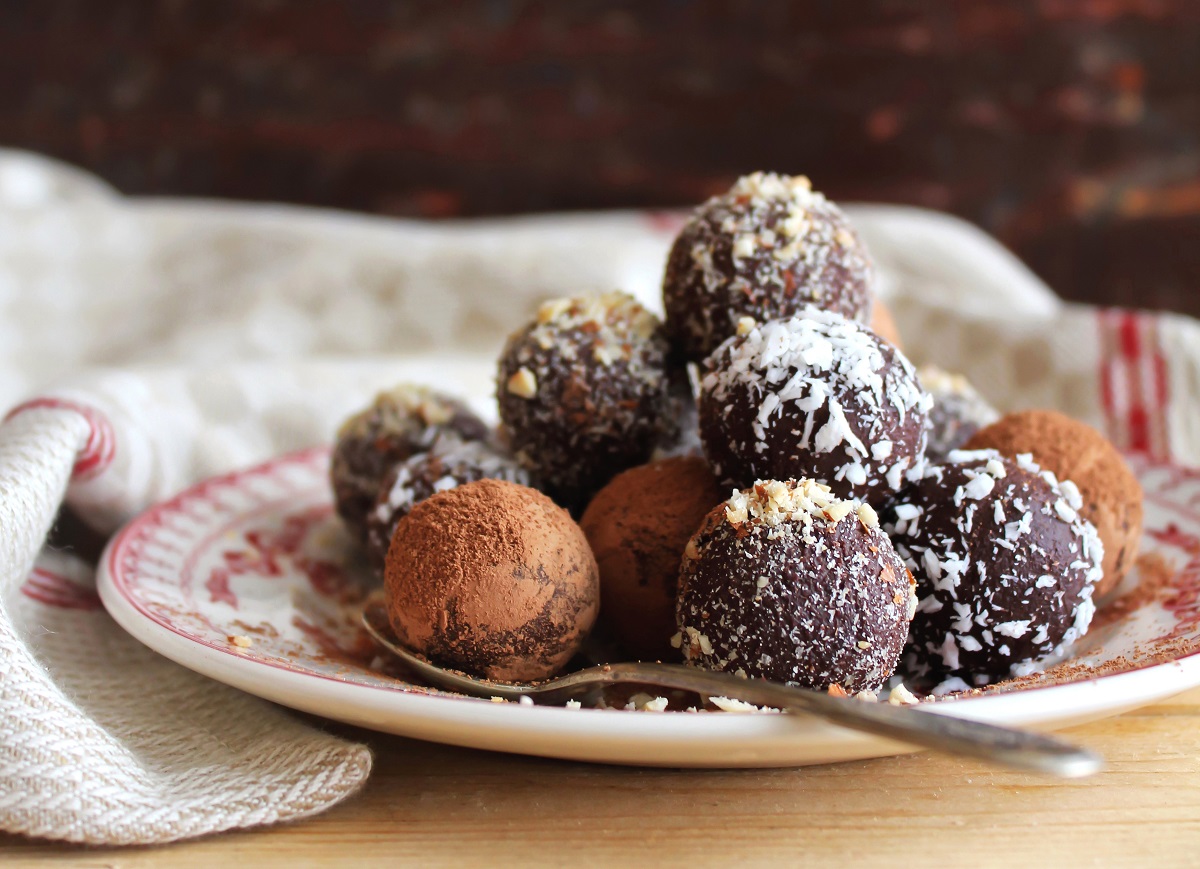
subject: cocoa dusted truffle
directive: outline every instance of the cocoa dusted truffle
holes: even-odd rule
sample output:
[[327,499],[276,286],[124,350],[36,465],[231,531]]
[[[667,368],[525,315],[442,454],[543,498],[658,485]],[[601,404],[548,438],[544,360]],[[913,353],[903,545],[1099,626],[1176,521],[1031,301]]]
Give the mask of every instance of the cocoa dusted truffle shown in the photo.
[[396,524],[418,503],[439,492],[447,491],[465,483],[483,479],[501,479],[529,486],[531,476],[513,460],[485,442],[449,440],[445,445],[437,445],[429,452],[416,455],[395,466],[386,476],[380,488],[375,505],[366,517],[366,550],[369,562],[382,569]]
[[943,459],[949,452],[962,448],[978,430],[996,421],[1000,415],[974,388],[965,377],[947,372],[935,366],[924,366],[918,370],[919,380],[934,402],[929,414],[929,440],[926,457],[932,462]]
[[564,510],[536,490],[502,480],[478,480],[435,495],[417,504],[397,527],[385,566],[385,589],[390,625],[401,643],[435,663],[489,679],[505,681],[533,681],[549,678],[562,668],[578,650],[596,618],[599,606],[599,582],[596,564],[582,531]]
[[627,653],[641,660],[678,658],[669,641],[675,630],[675,607],[681,558],[686,545],[710,510],[726,497],[702,457],[673,457],[621,472],[595,496],[580,521],[598,563],[604,607],[601,618]]
[[707,456],[721,480],[744,486],[757,479],[813,478],[830,486],[837,496],[879,501],[902,486],[905,473],[922,463],[926,445],[926,417],[930,401],[907,358],[865,328],[835,313],[808,308],[794,318],[760,324],[744,321],[739,335],[724,343],[707,361],[700,396],[700,431]]
[[370,406],[346,420],[339,430],[331,461],[331,480],[337,513],[360,541],[366,537],[365,516],[373,508],[382,480],[396,463],[429,449],[442,437],[463,440],[482,440],[488,436],[488,426],[461,401],[425,387],[403,384],[378,395]]
[[882,521],[898,552],[917,579],[919,602],[911,628],[908,654],[916,675],[957,676],[981,686],[995,679],[1028,673],[1035,664],[1086,633],[1094,613],[1093,588],[1101,573],[1103,548],[1094,527],[1078,513],[1082,504],[1077,488],[1043,471],[1026,456],[1014,462],[993,451],[952,451],[946,464],[930,467],[883,512]]
[[625,293],[611,293],[593,298],[565,299],[545,303],[532,323],[512,335],[499,361],[497,392],[500,416],[516,457],[557,500],[575,509],[618,472],[646,461],[657,445],[669,439],[675,428],[668,398],[667,347],[658,319]]
[[875,512],[866,504],[838,500],[822,485],[806,480],[798,482],[759,482],[712,511],[686,549],[680,576],[676,638],[688,663],[705,668],[783,681],[821,690],[837,685],[851,693],[878,690],[896,668],[916,603],[913,580],[878,523]]
[[881,300],[876,298],[873,303],[870,327],[873,332],[899,350],[903,350],[903,344],[899,330],[889,307]]
[[757,173],[739,179],[727,193],[711,199],[696,209],[673,243],[666,267],[663,288],[667,332],[679,357],[698,362],[736,331],[739,319],[746,316],[763,321],[791,316],[808,304],[865,322],[870,320],[874,266],[864,246],[840,208],[812,189],[807,177]]
[[1032,410],[1008,415],[974,435],[966,446],[971,449],[993,449],[1010,458],[1028,452],[1041,467],[1054,473],[1059,479],[1071,481],[1078,489],[1083,501],[1080,513],[1094,524],[1104,545],[1103,578],[1097,582],[1096,595],[1101,596],[1116,586],[1132,566],[1137,557],[1143,522],[1143,494],[1139,482],[1117,449],[1102,435],[1090,426],[1054,411]]

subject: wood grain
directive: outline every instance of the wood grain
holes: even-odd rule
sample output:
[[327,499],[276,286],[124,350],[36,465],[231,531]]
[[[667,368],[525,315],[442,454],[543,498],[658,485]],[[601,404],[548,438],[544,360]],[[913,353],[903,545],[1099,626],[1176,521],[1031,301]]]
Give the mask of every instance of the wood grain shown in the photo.
[[5,866],[148,867],[355,865],[684,865],[991,866],[1186,866],[1200,860],[1200,689],[1163,703],[1066,732],[1072,739],[1104,753],[1109,769],[1090,780],[1062,783],[928,754],[803,769],[732,771],[690,771],[618,768],[469,751],[346,729],[348,736],[367,740],[376,750],[376,771],[363,793],[325,815],[283,827],[224,835],[168,847],[127,850],[78,848],[0,837],[0,863]]

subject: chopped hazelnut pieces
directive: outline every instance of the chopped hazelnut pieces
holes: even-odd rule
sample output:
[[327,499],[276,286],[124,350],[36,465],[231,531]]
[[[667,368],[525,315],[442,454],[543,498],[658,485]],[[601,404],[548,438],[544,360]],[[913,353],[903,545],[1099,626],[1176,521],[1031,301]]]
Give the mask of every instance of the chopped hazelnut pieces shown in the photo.
[[861,523],[868,529],[878,527],[878,516],[875,510],[868,504],[864,502],[858,505],[857,510],[857,515]]
[[535,375],[528,368],[522,367],[509,378],[506,385],[509,392],[522,398],[531,399],[536,396],[538,387]]
[[568,298],[563,298],[549,301],[541,305],[538,310],[537,319],[538,323],[545,324],[551,322],[571,309],[572,305],[572,300]]

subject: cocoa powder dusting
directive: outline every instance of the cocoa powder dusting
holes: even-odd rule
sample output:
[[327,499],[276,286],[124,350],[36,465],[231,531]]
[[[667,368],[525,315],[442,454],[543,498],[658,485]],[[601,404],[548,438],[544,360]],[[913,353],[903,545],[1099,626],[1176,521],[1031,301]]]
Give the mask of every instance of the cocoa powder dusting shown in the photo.
[[599,573],[584,535],[566,512],[536,490],[505,481],[481,480],[436,495],[417,505],[398,525],[388,555],[385,574],[389,619],[400,642],[435,662],[494,679],[516,681],[543,679],[557,671],[574,655],[595,620],[599,607]]
[[599,565],[604,603],[603,619],[629,655],[642,660],[678,660],[679,652],[671,647],[669,640],[675,632],[675,610],[680,564],[685,547],[709,511],[727,496],[703,459],[692,455],[662,459],[621,473],[594,497],[580,521]]
[[1138,557],[1136,563],[1138,581],[1136,587],[1127,593],[1099,608],[1092,624],[1093,631],[1124,619],[1144,606],[1158,601],[1162,594],[1169,589],[1179,570],[1165,556],[1158,552],[1149,552]]

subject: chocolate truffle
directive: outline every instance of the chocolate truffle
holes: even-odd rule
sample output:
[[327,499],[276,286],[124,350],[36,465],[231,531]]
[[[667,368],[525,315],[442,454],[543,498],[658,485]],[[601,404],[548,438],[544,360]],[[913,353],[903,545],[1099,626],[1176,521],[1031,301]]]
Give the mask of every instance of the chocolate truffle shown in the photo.
[[809,308],[794,318],[757,325],[745,320],[741,334],[724,343],[707,361],[700,396],[700,431],[706,453],[719,479],[742,487],[757,479],[813,478],[828,485],[840,497],[880,500],[901,487],[906,472],[922,463],[926,444],[926,415],[930,402],[905,356],[862,326],[835,313]]
[[669,644],[675,630],[675,607],[681,558],[686,545],[710,510],[724,499],[726,494],[701,457],[674,457],[621,472],[595,496],[580,521],[598,563],[604,607],[601,618],[627,653],[640,660],[673,659],[679,657]]
[[710,513],[686,549],[682,564],[677,612],[678,636],[686,662],[700,667],[793,683],[820,690],[836,685],[851,693],[878,690],[896,668],[916,603],[913,580],[878,523],[875,512],[865,504],[838,500],[822,485],[806,480],[798,482],[763,482],[736,494]]
[[900,334],[890,309],[882,300],[876,298],[873,303],[870,327],[873,332],[896,348],[902,350],[903,346]]
[[874,266],[863,244],[840,209],[812,188],[807,177],[759,173],[740,178],[726,194],[712,198],[695,210],[675,240],[668,258],[663,285],[667,332],[679,357],[699,362],[736,331],[739,320],[746,315],[760,322],[790,316],[807,305],[831,310],[866,323],[870,320]]
[[1138,554],[1143,522],[1143,494],[1139,482],[1117,449],[1102,435],[1090,426],[1057,412],[1045,410],[1031,410],[1008,415],[974,435],[966,446],[971,449],[993,449],[1010,458],[1027,452],[1043,469],[1051,471],[1061,480],[1069,480],[1077,487],[1082,498],[1081,514],[1095,525],[1104,546],[1103,578],[1096,585],[1097,598],[1114,588],[1131,568]]
[[1060,484],[1026,457],[1016,463],[993,451],[955,451],[945,464],[929,467],[881,515],[897,551],[917,579],[919,600],[908,647],[915,675],[958,676],[976,684],[1029,672],[1032,665],[1084,635],[1094,615],[1093,588],[1101,573],[1102,545],[1093,526],[1079,514],[1079,492],[1069,483]]
[[573,508],[582,507],[590,496],[621,470],[646,462],[658,444],[669,440],[675,428],[668,398],[667,347],[658,319],[625,293],[612,293],[593,298],[567,299],[544,303],[534,322],[512,335],[499,361],[497,391],[500,416],[516,457],[558,501]]
[[390,624],[400,643],[437,664],[497,681],[534,681],[552,677],[578,651],[599,610],[599,582],[596,564],[582,531],[564,510],[536,490],[506,481],[484,479],[441,492],[417,504],[398,525],[385,564],[385,590]]
[[441,491],[447,491],[465,483],[483,479],[501,479],[530,486],[530,475],[511,458],[483,441],[458,441],[452,439],[436,446],[430,452],[418,454],[396,465],[386,476],[380,488],[375,505],[366,517],[366,550],[369,561],[381,569],[396,526],[415,504]]
[[996,421],[1000,415],[974,388],[965,377],[947,372],[935,366],[924,366],[918,370],[919,380],[934,402],[929,414],[929,440],[926,455],[931,462],[943,459],[951,451],[963,448],[976,431]]
[[331,460],[331,480],[337,512],[360,542],[366,538],[366,515],[373,507],[383,479],[395,464],[430,448],[442,437],[464,440],[485,439],[488,435],[488,426],[459,400],[422,386],[402,384],[379,394],[370,406],[346,420],[339,430]]

